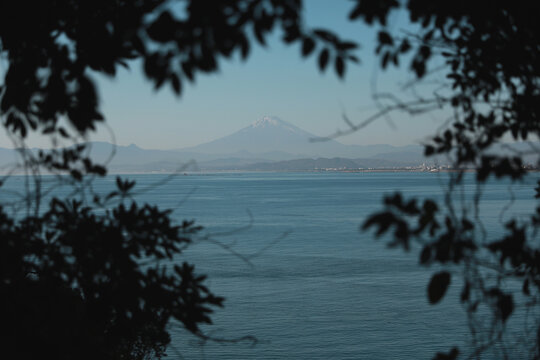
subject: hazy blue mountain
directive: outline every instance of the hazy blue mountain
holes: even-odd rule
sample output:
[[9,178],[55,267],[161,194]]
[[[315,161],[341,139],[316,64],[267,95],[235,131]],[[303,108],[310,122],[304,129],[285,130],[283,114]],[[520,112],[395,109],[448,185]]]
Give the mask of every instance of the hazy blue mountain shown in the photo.
[[[103,142],[89,142],[89,153],[91,158],[98,163],[105,163],[111,172],[128,172],[141,171],[145,172],[162,171],[174,171],[190,161],[196,161],[198,169],[240,169],[253,164],[311,158],[370,158],[378,154],[382,154],[379,163],[386,161],[393,161],[391,154],[398,154],[412,151],[421,155],[421,150],[420,146],[404,147],[395,147],[388,145],[346,145],[334,140],[313,142],[316,136],[276,117],[263,117],[263,118],[231,135],[203,144],[194,147],[177,150],[157,150],[143,149],[133,144],[126,146],[118,146]],[[6,149],[0,149],[0,166],[15,162],[14,150]]]
[[[143,149],[135,145],[123,146],[115,146],[109,143],[99,142],[94,142],[90,144],[90,155],[97,163],[103,163],[114,155],[111,161],[106,164],[110,173],[135,172],[164,172],[210,170],[308,170],[331,168],[363,169],[372,168],[391,168],[413,166],[417,166],[423,163],[430,165],[434,163],[443,165],[448,162],[444,159],[424,159],[421,146],[387,147],[395,151],[389,152],[377,153],[381,146],[372,147],[368,146],[363,147],[375,155],[363,157],[325,157],[296,155],[281,151],[272,151],[256,154],[246,151],[240,151],[233,153],[208,154],[184,151],[162,150],[151,150]],[[7,173],[12,169],[16,159],[16,150],[0,148],[0,173]],[[506,147],[511,146],[514,150],[525,152],[534,150],[530,147],[538,144],[515,143],[491,150],[495,153],[509,153]],[[537,164],[537,155],[524,156],[524,162],[532,164]],[[40,149],[29,149],[35,153]]]
[[[134,144],[127,146],[117,146],[104,142],[91,142],[89,153],[96,162],[103,163],[113,157],[106,165],[111,173],[120,172],[170,172],[182,170],[184,165],[195,162],[188,170],[296,170],[322,168],[385,168],[415,166],[425,163],[432,164],[436,161],[440,166],[447,163],[447,159],[425,159],[423,155],[423,146],[413,145],[396,147],[389,145],[346,145],[334,140],[313,142],[316,136],[276,117],[264,117],[252,124],[230,135],[198,146],[177,150],[157,150],[143,149]],[[0,171],[6,173],[11,167],[7,164],[13,164],[16,158],[14,149],[0,149]],[[534,150],[531,146],[539,147],[538,142],[532,143],[515,143],[510,145],[514,150],[529,152]],[[509,153],[508,144],[493,148],[494,153]],[[524,161],[535,164],[536,155],[524,157]],[[31,149],[34,153],[40,149]]]
[[244,151],[253,154],[259,154],[273,152],[278,150],[285,153],[306,157],[369,157],[379,153],[397,151],[397,148],[389,145],[371,145],[367,146],[353,145],[345,145],[335,140],[313,141],[320,138],[276,117],[265,116],[252,124],[230,135],[196,146],[178,150],[208,154],[227,154]]

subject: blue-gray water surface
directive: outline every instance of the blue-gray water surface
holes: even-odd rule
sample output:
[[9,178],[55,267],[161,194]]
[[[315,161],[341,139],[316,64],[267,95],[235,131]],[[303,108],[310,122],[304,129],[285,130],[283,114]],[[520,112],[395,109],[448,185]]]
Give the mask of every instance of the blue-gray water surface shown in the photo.
[[[171,326],[172,340],[169,356],[198,359],[430,359],[438,351],[447,351],[455,345],[466,350],[470,337],[465,314],[458,301],[461,289],[457,280],[451,284],[448,294],[439,305],[428,305],[425,288],[430,276],[436,269],[418,266],[418,250],[387,249],[384,240],[375,241],[372,233],[359,231],[359,227],[369,214],[380,209],[382,196],[399,189],[405,196],[442,198],[446,173],[215,173],[181,175],[155,187],[166,175],[129,175],[143,192],[136,196],[137,201],[151,203],[174,210],[172,215],[177,221],[195,219],[212,238],[194,243],[176,262],[187,261],[194,263],[198,272],[209,275],[207,283],[213,292],[226,298],[225,306],[213,315],[214,324],[204,327],[204,331],[217,338],[257,337],[256,345],[246,341],[232,344],[211,342],[203,344],[178,326]],[[482,220],[490,235],[495,236],[502,231],[500,223],[512,215],[524,216],[535,208],[533,184],[538,176],[532,173],[521,183],[492,182],[485,187],[482,204]],[[114,176],[94,182],[95,191],[105,193],[114,187]],[[455,196],[467,197],[474,192],[473,174],[468,174],[464,189]],[[17,188],[20,177],[12,177],[3,189]]]

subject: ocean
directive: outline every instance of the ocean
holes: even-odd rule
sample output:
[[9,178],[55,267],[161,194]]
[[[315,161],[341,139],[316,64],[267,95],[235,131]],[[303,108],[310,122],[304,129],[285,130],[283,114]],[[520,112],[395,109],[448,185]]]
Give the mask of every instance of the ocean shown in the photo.
[[[173,262],[191,261],[198,273],[208,275],[207,285],[214,293],[226,297],[225,307],[212,314],[213,324],[202,329],[215,338],[236,339],[248,336],[257,339],[255,343],[247,340],[236,342],[202,342],[177,325],[171,324],[172,343],[168,352],[171,358],[209,359],[430,359],[438,352],[446,352],[456,345],[466,353],[470,339],[465,312],[458,301],[461,288],[458,277],[454,278],[444,299],[435,306],[427,302],[426,288],[431,274],[440,268],[418,266],[418,247],[407,252],[397,248],[387,248],[385,239],[375,240],[372,232],[361,232],[359,227],[369,214],[382,209],[382,197],[399,189],[405,197],[429,197],[442,199],[448,173],[367,172],[349,173],[334,172],[274,173],[253,172],[249,173],[191,173],[168,178],[162,174],[124,176],[137,182],[135,200],[173,209],[172,217],[179,221],[192,219],[204,227],[206,237],[195,242]],[[511,216],[524,217],[535,209],[534,188],[538,174],[529,174],[522,183],[491,182],[484,188],[481,206],[481,220],[490,237],[502,235],[502,223]],[[466,201],[475,191],[474,174],[467,174],[464,187],[455,195],[456,203],[468,209]],[[102,194],[114,188],[115,176],[94,181],[94,190]],[[8,179],[0,194],[5,202],[9,197],[7,190],[21,188],[19,176]],[[507,326],[519,328],[511,320]],[[488,353],[485,358],[497,358]]]

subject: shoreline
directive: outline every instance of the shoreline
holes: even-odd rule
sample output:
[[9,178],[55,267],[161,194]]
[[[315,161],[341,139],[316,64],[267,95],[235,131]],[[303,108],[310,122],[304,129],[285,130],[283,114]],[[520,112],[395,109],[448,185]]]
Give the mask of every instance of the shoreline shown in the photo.
[[[186,176],[202,174],[217,174],[221,173],[225,174],[230,173],[427,173],[433,174],[440,173],[456,173],[458,172],[473,173],[477,172],[477,169],[442,169],[434,170],[412,169],[338,169],[302,170],[241,170],[232,169],[228,170],[210,170],[188,171],[113,171],[109,172],[104,176],[119,175],[171,175]],[[0,177],[19,176],[32,176],[31,174],[17,173],[4,173],[0,172]],[[67,176],[68,174],[63,174],[43,173],[39,176]],[[540,169],[525,169],[525,173],[533,173],[540,172]]]

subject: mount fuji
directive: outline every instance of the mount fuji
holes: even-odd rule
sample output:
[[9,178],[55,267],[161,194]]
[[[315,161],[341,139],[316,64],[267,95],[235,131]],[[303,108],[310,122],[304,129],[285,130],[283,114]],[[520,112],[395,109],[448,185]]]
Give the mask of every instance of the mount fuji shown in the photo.
[[[103,142],[89,142],[90,155],[95,162],[102,163],[108,160],[111,155],[116,154],[107,165],[110,172],[139,172],[174,171],[182,165],[195,160],[199,169],[208,170],[232,170],[267,169],[271,170],[300,169],[318,167],[339,167],[351,163],[358,163],[365,167],[390,167],[422,164],[425,160],[422,153],[422,146],[412,145],[396,147],[389,145],[346,145],[331,139],[322,139],[289,123],[276,117],[265,116],[250,125],[230,135],[192,147],[173,150],[157,150],[143,149],[133,144],[128,146],[118,146]],[[3,167],[17,163],[18,156],[16,150],[0,148],[0,174]],[[29,149],[34,153],[40,149]],[[314,163],[315,158],[318,162]]]
[[[201,170],[310,170],[324,168],[374,168],[378,169],[414,166],[425,164],[445,164],[445,159],[424,158],[422,145],[397,146],[385,145],[346,145],[332,139],[321,139],[314,135],[276,117],[265,116],[250,125],[230,135],[194,147],[172,150],[157,150],[143,149],[133,144],[126,146],[118,146],[103,142],[88,142],[91,158],[98,163],[103,163],[115,154],[107,166],[111,173],[134,172],[174,172],[195,160],[197,168]],[[0,174],[10,173],[20,159],[20,151],[36,152],[41,149],[21,149],[17,150],[0,148]],[[523,142],[510,144],[514,150],[530,151],[531,144]],[[537,164],[538,160],[534,154],[523,158],[526,163]],[[493,148],[492,152],[496,154],[505,154],[509,151],[501,146]],[[312,141],[318,139],[323,141]]]
[[[250,125],[230,135],[196,146],[178,150],[203,154],[221,154],[248,153],[255,155],[259,155],[278,152],[296,156],[323,157],[367,157],[383,153],[397,152],[397,148],[389,145],[371,145],[367,146],[353,145],[346,145],[331,139],[323,139],[299,128],[290,123],[273,116],[265,116]],[[421,153],[421,148],[418,146],[412,146],[410,151]],[[316,139],[323,141],[312,141]]]

